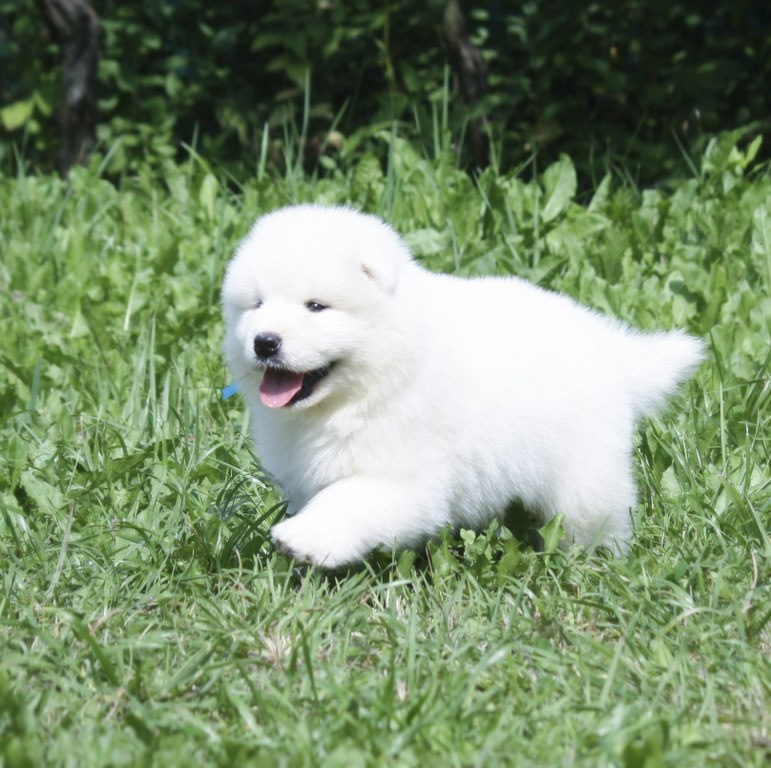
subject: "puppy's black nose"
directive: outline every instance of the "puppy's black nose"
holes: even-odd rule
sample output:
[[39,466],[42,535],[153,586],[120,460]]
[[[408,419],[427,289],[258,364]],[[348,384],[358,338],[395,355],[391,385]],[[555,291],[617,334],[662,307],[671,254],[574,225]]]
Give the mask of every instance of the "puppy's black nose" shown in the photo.
[[267,359],[273,357],[278,351],[283,341],[279,335],[272,333],[263,333],[255,336],[254,343],[254,350],[256,355],[262,359]]

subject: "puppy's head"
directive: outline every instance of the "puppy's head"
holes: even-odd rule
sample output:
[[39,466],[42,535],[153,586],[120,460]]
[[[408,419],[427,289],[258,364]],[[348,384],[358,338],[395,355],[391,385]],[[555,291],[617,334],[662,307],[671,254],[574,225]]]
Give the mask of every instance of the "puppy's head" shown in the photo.
[[321,401],[337,389],[350,387],[354,378],[384,354],[380,342],[388,337],[390,306],[398,289],[401,273],[410,261],[409,253],[399,236],[379,219],[349,209],[302,205],[282,209],[258,219],[227,268],[222,294],[226,326],[225,352],[229,364],[242,387],[258,387],[260,402],[267,408],[305,409]]

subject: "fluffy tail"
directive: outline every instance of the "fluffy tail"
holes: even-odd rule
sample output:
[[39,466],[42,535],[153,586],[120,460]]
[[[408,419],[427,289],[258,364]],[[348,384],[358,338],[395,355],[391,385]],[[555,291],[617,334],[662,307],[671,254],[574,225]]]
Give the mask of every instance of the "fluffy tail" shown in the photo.
[[681,331],[663,333],[637,334],[633,358],[629,362],[630,386],[637,416],[645,416],[654,412],[664,404],[668,396],[672,394],[680,383],[688,379],[695,371],[704,358],[705,345],[702,340],[688,335]]

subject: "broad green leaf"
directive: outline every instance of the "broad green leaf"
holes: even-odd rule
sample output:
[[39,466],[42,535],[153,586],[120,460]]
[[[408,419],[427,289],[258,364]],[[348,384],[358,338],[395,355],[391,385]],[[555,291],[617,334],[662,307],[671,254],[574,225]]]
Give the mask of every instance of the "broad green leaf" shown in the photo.
[[30,118],[34,109],[34,100],[30,99],[16,102],[0,109],[0,121],[6,130],[12,131],[22,127]]
[[589,204],[588,209],[589,212],[595,212],[605,207],[610,199],[611,181],[611,175],[607,172],[597,187]]
[[767,265],[771,268],[771,199],[764,204],[758,207],[753,214],[752,243],[752,248],[753,254],[761,257],[765,257]]
[[420,229],[409,233],[403,237],[412,251],[417,256],[428,256],[440,253],[451,247],[451,240],[449,232],[445,231],[440,232],[433,229]]
[[575,195],[577,187],[577,179],[575,169],[571,160],[565,155],[561,155],[560,160],[548,168],[543,176],[544,196],[543,206],[541,212],[541,219],[547,223],[554,219],[565,210]]

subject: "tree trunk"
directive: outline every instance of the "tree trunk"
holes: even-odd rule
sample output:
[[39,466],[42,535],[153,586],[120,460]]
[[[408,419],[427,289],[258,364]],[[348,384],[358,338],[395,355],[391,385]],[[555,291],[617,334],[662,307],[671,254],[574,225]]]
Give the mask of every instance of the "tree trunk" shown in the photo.
[[[443,23],[444,36],[448,46],[449,59],[455,73],[456,87],[459,82],[469,105],[475,104],[487,92],[486,69],[481,53],[469,40],[460,0],[448,0],[445,9]],[[481,167],[486,165],[489,160],[485,117],[477,117],[470,122],[470,129],[474,159],[477,165]]]
[[57,162],[59,172],[64,178],[72,165],[85,161],[95,142],[97,69],[99,60],[99,43],[101,27],[98,16],[86,0],[37,0],[46,23],[60,46],[62,65],[62,94],[59,109],[60,131],[60,144]]

